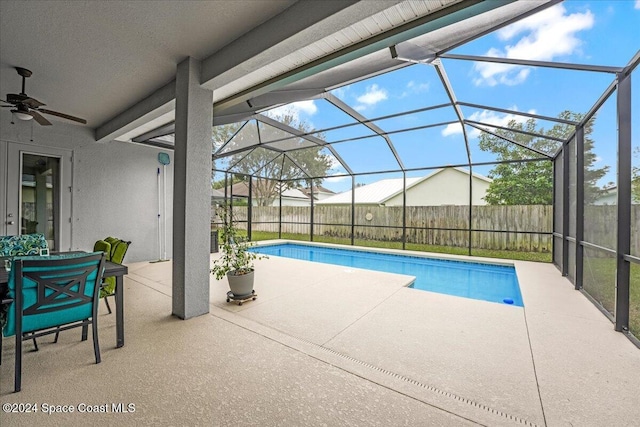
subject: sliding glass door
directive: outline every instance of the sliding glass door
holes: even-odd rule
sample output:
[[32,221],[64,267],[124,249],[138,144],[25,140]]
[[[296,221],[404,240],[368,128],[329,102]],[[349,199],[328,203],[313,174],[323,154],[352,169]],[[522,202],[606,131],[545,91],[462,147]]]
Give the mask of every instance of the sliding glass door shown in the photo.
[[6,143],[6,150],[4,151],[2,168],[6,173],[5,179],[7,184],[5,188],[6,194],[4,198],[4,230],[0,229],[3,235],[16,235],[36,233],[44,233],[51,250],[69,250],[71,246],[71,173],[72,155],[71,151],[51,148],[10,143]]

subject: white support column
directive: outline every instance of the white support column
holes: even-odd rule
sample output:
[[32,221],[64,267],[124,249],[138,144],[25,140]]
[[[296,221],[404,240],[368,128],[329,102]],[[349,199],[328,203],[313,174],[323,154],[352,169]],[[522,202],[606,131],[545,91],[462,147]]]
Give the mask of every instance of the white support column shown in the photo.
[[193,58],[188,58],[177,66],[176,90],[173,221],[173,286],[172,313],[180,318],[185,319],[209,313],[210,223],[210,181],[212,164],[211,153],[213,92],[200,86],[201,63]]

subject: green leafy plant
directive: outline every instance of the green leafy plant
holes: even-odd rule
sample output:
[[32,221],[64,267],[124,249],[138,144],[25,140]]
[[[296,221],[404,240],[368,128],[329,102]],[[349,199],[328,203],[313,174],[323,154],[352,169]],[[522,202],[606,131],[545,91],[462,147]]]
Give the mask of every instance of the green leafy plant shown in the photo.
[[222,226],[219,230],[220,236],[222,243],[220,248],[221,252],[221,257],[213,261],[213,266],[210,271],[219,281],[228,274],[235,275],[242,275],[250,273],[254,268],[254,261],[268,257],[248,250],[254,245],[235,227],[232,215],[231,208],[227,206],[222,206],[216,209],[216,214],[221,218]]

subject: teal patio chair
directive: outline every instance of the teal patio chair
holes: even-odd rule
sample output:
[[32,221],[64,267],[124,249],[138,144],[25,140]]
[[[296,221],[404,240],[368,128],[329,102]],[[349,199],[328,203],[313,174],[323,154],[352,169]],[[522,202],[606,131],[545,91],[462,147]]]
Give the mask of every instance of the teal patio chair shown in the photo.
[[[113,262],[121,265],[123,261],[128,248],[131,242],[111,237],[108,237],[103,240],[98,240],[94,245],[93,252],[103,252],[105,255],[105,260]],[[100,286],[99,294],[99,298],[104,300],[106,306],[110,315],[112,312],[107,297],[115,296],[116,277],[108,277],[104,278]],[[59,336],[60,330],[58,330],[55,335],[53,343],[57,343]],[[37,344],[34,338],[34,344],[37,350]]]
[[[48,243],[43,233],[34,233],[32,234],[12,235],[0,236],[0,257],[10,257],[36,255],[49,255]],[[0,331],[6,323],[6,306],[0,306]],[[36,352],[39,347],[34,337],[33,341]],[[0,359],[1,362],[1,354]]]
[[[1,335],[7,337],[15,335],[15,392],[21,391],[22,355],[22,342],[28,340],[57,332],[78,327],[83,327],[82,341],[86,340],[88,325],[92,326],[94,352],[96,364],[101,362],[97,328],[99,289],[104,269],[105,256],[101,251],[92,253],[64,254],[45,257],[18,257],[12,260],[8,283],[9,297],[14,299],[9,305],[7,320]],[[0,336],[0,352],[3,340]]]

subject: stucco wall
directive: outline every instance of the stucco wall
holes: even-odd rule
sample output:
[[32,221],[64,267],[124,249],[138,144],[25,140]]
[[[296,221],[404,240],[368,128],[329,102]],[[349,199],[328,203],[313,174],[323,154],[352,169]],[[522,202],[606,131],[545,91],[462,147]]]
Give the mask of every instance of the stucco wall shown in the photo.
[[[452,205],[469,205],[469,175],[454,169],[444,169],[444,170],[408,189],[406,197],[407,201],[407,206],[429,206]],[[473,205],[484,205],[487,203],[483,199],[489,186],[489,182],[473,177]],[[402,206],[402,195],[400,193],[384,204],[387,206]]]
[[[129,262],[158,259],[159,253],[157,229],[158,202],[157,168],[162,166],[157,161],[158,148],[119,142],[95,143],[91,129],[52,120],[53,126],[33,125],[33,142],[31,142],[32,123],[15,120],[15,124],[11,124],[11,114],[5,108],[0,113],[0,140],[4,141],[71,149],[74,157],[73,172],[72,222],[71,249],[85,250],[92,249],[94,241],[111,235],[133,241],[125,260]],[[169,152],[172,162],[167,168],[167,239],[166,246],[167,256],[171,258],[172,234],[173,152]],[[4,174],[0,174],[0,187],[6,186]]]

